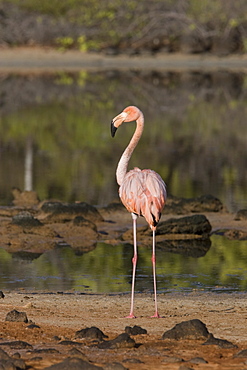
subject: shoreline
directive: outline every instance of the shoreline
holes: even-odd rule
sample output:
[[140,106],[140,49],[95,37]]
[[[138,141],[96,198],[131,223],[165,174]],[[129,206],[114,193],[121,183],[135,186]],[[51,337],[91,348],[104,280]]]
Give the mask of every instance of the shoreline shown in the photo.
[[[188,363],[188,369],[208,370],[225,369],[242,369],[247,358],[235,356],[247,346],[247,337],[245,321],[247,314],[247,306],[246,293],[241,296],[225,294],[221,295],[215,294],[192,293],[188,294],[164,294],[158,295],[159,310],[162,317],[158,319],[149,317],[153,312],[153,302],[151,294],[137,294],[135,303],[137,319],[131,319],[124,317],[129,313],[130,295],[103,295],[99,296],[66,294],[34,294],[23,292],[6,292],[5,298],[0,300],[0,318],[2,325],[0,345],[2,349],[12,356],[17,352],[14,343],[20,344],[25,343],[33,348],[17,350],[29,369],[45,369],[52,365],[60,363],[65,360],[82,358],[103,369],[107,369],[106,365],[110,363],[121,363],[124,369],[162,369],[177,370],[184,364]],[[195,319],[200,320],[215,338],[232,343],[231,347],[222,347],[216,344],[210,345],[202,345],[206,339],[196,340],[162,340],[162,335],[179,323]],[[147,330],[147,334],[132,336],[137,345],[133,348],[125,346],[113,349],[99,349],[97,340],[76,338],[76,332],[84,328],[97,327],[108,337],[105,341],[112,340],[125,331],[126,326],[135,325]],[[6,314],[14,309],[26,313],[30,323],[5,321]],[[204,358],[206,363],[190,364],[191,358]],[[30,324],[37,325],[37,328],[27,329]],[[138,363],[133,360],[137,358],[142,361]],[[8,347],[8,342],[13,343],[12,347]]]
[[91,71],[105,71],[117,69],[123,71],[133,69],[139,69],[149,71],[155,70],[164,71],[202,71],[206,70],[208,71],[223,70],[247,72],[247,54],[237,55],[223,56],[200,54],[187,54],[175,53],[165,54],[132,56],[124,55],[111,56],[98,53],[87,53],[74,50],[60,51],[51,48],[31,47],[19,47],[13,48],[0,49],[0,73],[51,73],[55,71],[72,71],[76,72],[84,69]]

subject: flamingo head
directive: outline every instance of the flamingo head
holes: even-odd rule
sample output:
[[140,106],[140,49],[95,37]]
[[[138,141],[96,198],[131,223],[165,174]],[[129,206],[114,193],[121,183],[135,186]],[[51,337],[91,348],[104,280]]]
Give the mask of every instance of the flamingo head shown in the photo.
[[113,119],[111,123],[111,131],[112,137],[114,137],[117,129],[123,122],[129,122],[137,120],[141,114],[141,111],[135,106],[128,106],[119,114],[115,117]]

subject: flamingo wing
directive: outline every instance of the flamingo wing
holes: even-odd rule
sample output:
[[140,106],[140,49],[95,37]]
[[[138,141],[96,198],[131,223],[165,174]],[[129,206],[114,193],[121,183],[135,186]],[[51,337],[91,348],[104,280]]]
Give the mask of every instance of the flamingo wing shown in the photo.
[[139,168],[135,168],[126,174],[122,183],[119,189],[120,198],[122,202],[129,212],[134,213],[140,216],[144,216],[151,228],[155,228],[157,225],[161,216],[161,213],[166,201],[166,187],[164,182],[160,176],[155,171],[149,170],[140,170]]

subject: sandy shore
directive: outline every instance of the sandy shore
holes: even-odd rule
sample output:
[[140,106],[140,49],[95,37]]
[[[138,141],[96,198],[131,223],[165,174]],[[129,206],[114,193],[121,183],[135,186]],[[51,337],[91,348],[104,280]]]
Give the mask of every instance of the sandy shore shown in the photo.
[[[246,328],[247,306],[247,294],[217,294],[198,292],[187,294],[173,293],[159,295],[159,303],[160,313],[163,317],[159,319],[149,318],[153,313],[153,301],[151,295],[137,294],[135,303],[137,319],[130,319],[124,318],[129,312],[129,295],[93,295],[70,293],[55,293],[41,292],[37,293],[24,292],[5,292],[5,298],[0,300],[1,342],[17,340],[25,341],[32,345],[34,349],[55,349],[60,352],[52,353],[42,353],[37,359],[32,351],[22,350],[18,351],[28,367],[32,369],[43,369],[50,365],[60,362],[69,356],[69,350],[74,346],[70,345],[65,346],[60,344],[56,337],[60,339],[74,340],[81,343],[80,349],[89,361],[103,367],[110,362],[120,362],[128,369],[179,369],[182,364],[186,364],[187,368],[200,369],[245,369],[244,363],[247,358],[234,358],[235,354],[241,350],[247,348],[247,332]],[[215,337],[228,340],[237,346],[236,348],[222,348],[216,345],[202,345],[203,341],[190,340],[174,341],[160,340],[163,333],[172,328],[175,324],[192,319],[199,319],[206,324],[207,328]],[[126,348],[102,350],[98,349],[96,345],[80,339],[75,339],[75,332],[87,327],[96,326],[107,335],[109,340],[124,332],[125,327],[138,325],[147,330],[147,335],[132,336],[138,345],[134,348]],[[28,324],[4,321],[7,313],[14,309],[26,313],[29,319],[41,328],[27,329]],[[192,364],[190,360],[196,357],[202,357],[207,363]],[[2,346],[0,346],[11,355],[17,350]],[[140,359],[142,363],[123,362],[127,359]],[[172,362],[174,357],[182,359],[184,362]]]

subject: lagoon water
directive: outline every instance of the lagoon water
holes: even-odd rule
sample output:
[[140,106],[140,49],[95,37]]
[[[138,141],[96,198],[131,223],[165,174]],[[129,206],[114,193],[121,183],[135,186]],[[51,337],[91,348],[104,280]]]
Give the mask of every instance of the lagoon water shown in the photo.
[[[37,255],[23,252],[10,254],[0,248],[0,285],[2,290],[14,290],[19,289],[34,292],[40,291],[59,292],[72,291],[82,293],[118,293],[129,292],[131,288],[132,258],[133,249],[132,245],[123,245],[113,246],[99,242],[92,251],[79,255],[69,247],[58,247],[41,255]],[[177,253],[165,252],[161,249],[157,249],[157,272],[158,292],[183,291],[181,292],[202,291],[225,292],[247,291],[247,254],[246,241],[230,241],[219,235],[213,235],[211,239],[211,246],[200,258]],[[152,279],[151,248],[139,248],[139,255],[136,280],[136,290],[140,292],[152,292],[153,286]]]
[[[113,140],[110,135],[110,123],[112,118],[126,106],[132,104],[139,106],[145,114],[146,122],[144,134],[131,160],[130,167],[151,168],[160,173],[167,184],[168,194],[187,198],[210,194],[217,196],[232,213],[247,206],[247,123],[247,74],[223,70],[211,72],[185,71],[178,72],[129,70],[131,71],[92,72],[84,71],[73,73],[57,72],[45,74],[0,74],[0,205],[10,205],[12,200],[11,188],[16,186],[22,190],[36,190],[41,200],[56,199],[68,202],[83,201],[96,205],[108,204],[118,197],[115,170],[121,154],[134,130],[134,124],[127,124],[120,128]],[[71,248],[62,246],[41,255],[33,255],[22,253],[10,254],[0,248],[0,285],[2,290],[23,289],[34,291],[38,290],[91,292],[95,293],[110,292],[125,292],[130,290],[132,246],[126,245],[113,246],[99,243],[94,250],[81,255],[76,254]],[[246,241],[230,241],[219,235],[213,235],[211,239],[211,245],[205,255],[198,258],[157,250],[157,276],[159,293],[176,290],[244,291],[247,286],[247,256]],[[141,248],[138,263],[136,287],[138,291],[152,291],[151,250]]]

